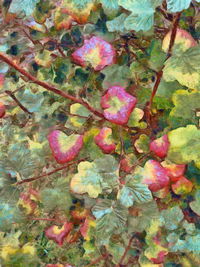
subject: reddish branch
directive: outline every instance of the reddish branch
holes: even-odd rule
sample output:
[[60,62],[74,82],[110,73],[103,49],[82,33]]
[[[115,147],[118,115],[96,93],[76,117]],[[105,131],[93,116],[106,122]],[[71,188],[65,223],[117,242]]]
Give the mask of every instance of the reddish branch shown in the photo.
[[5,93],[11,97],[16,103],[24,112],[29,114],[32,115],[32,111],[31,113],[27,108],[23,106],[21,102],[17,99],[13,92],[12,92],[8,90],[6,90]]
[[87,265],[84,267],[89,267],[94,265],[100,262],[101,261],[106,259],[109,255],[107,254],[105,255],[103,255],[99,257],[95,260],[91,262]]
[[39,80],[35,77],[33,76],[25,70],[18,64],[16,63],[9,57],[3,53],[0,52],[0,60],[1,60],[9,65],[26,77],[31,81],[48,90],[54,93],[72,101],[76,103],[79,103],[86,107],[88,110],[97,116],[101,118],[105,119],[104,115],[100,112],[91,106],[86,102],[83,100],[66,93],[67,92],[62,91],[58,89],[52,85],[46,82]]
[[[176,14],[174,19],[173,24],[170,40],[169,46],[167,54],[166,60],[169,59],[172,55],[172,49],[174,45],[176,37],[177,30],[181,14],[181,12],[180,12]],[[156,94],[160,83],[163,76],[163,74],[164,64],[162,68],[157,74],[156,81],[154,85],[150,100],[149,105],[149,111],[151,112],[153,101],[154,98]]]
[[119,262],[115,267],[120,267],[120,265],[122,265],[125,258],[127,254],[131,247],[134,237],[133,235],[130,239],[128,244],[124,252],[124,253],[121,258]]
[[39,176],[26,179],[23,180],[16,183],[15,185],[19,185],[30,182],[35,181],[42,178],[53,174],[59,171],[69,167],[75,164],[77,164],[87,159],[79,159],[81,160],[74,161],[69,163],[65,165],[55,169],[49,172],[44,173]]

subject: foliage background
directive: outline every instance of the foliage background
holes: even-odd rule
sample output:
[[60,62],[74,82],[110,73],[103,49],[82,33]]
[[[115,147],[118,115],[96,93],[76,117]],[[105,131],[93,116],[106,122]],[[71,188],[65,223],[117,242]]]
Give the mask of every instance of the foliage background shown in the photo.
[[[71,266],[136,266],[148,267],[199,266],[200,240],[200,189],[199,185],[200,169],[200,137],[198,112],[200,108],[200,48],[199,44],[200,32],[200,7],[199,0],[143,0],[1,0],[0,49],[0,182],[0,266],[50,266],[54,267]],[[111,122],[101,104],[103,97],[113,85],[123,88],[128,95],[127,101],[135,97],[137,101],[136,107],[128,113],[127,109],[123,113],[128,122],[122,124]],[[95,36],[109,43],[116,54],[114,61],[98,69],[94,68],[102,57],[98,52],[100,45],[97,41],[94,54],[86,53],[84,65],[74,60],[73,53],[84,46],[84,41]],[[63,164],[58,164],[50,148],[48,135],[56,130],[64,132],[63,140],[57,138],[59,151],[73,147],[76,157]],[[114,145],[108,154],[94,139],[103,127],[109,128],[109,134],[100,136],[100,142]],[[112,112],[117,113],[127,102],[120,101],[116,94],[111,100]],[[83,137],[83,144],[79,153],[73,146],[71,137],[75,134]],[[165,163],[172,166],[166,175]],[[153,140],[161,138],[159,142],[154,145]],[[176,175],[181,165],[183,171]]]

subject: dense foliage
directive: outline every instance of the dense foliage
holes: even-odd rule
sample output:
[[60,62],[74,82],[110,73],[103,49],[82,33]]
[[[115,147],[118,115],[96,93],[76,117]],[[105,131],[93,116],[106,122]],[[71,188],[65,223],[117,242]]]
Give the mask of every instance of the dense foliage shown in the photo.
[[199,128],[200,112],[200,5],[199,0],[7,0],[1,0],[0,49],[0,230],[0,265],[7,267],[43,266],[52,267],[116,266],[153,267],[200,267],[200,132]]

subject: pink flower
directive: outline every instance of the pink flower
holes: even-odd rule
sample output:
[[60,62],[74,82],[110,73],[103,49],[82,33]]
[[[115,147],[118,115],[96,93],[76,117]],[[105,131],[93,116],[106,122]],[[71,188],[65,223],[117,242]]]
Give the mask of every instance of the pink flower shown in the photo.
[[85,66],[88,61],[96,71],[102,70],[105,66],[111,65],[115,63],[116,52],[115,51],[111,44],[98,37],[93,37],[88,40],[85,40],[83,46],[75,51],[72,55],[73,60],[78,64],[82,66]]
[[128,123],[129,117],[135,106],[137,101],[136,98],[126,92],[124,88],[118,86],[114,86],[109,88],[105,95],[101,98],[101,105],[104,110],[104,115],[106,119],[112,122],[121,125]]

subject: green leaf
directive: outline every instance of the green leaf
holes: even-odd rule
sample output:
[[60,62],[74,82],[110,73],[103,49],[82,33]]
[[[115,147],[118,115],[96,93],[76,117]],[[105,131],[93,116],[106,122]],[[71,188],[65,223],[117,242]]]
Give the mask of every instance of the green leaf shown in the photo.
[[148,63],[151,69],[152,68],[154,70],[159,71],[162,67],[166,57],[165,53],[162,50],[162,44],[160,40],[153,40],[149,49],[150,49],[150,57]]
[[118,196],[117,196],[122,205],[123,205],[126,207],[131,207],[135,202],[138,203],[143,203],[150,202],[152,199],[152,195],[150,190],[149,190],[147,185],[141,183],[140,178],[138,177],[134,177],[130,175],[126,176],[125,185],[122,187],[118,193]]
[[106,24],[109,32],[120,32],[124,33],[126,30],[124,25],[125,19],[126,21],[127,15],[123,13],[121,15],[117,17],[110,21],[106,21],[108,22]]
[[36,168],[36,165],[39,164],[39,160],[35,160],[31,154],[30,150],[27,149],[25,144],[21,143],[9,145],[9,149],[8,152],[4,154],[0,162],[1,169],[8,173],[13,177],[17,176],[21,178],[19,179],[24,179],[30,176],[32,176]]
[[186,164],[192,161],[194,161],[196,164],[200,162],[200,132],[195,125],[188,125],[185,127],[181,127],[171,131],[168,134],[170,145],[167,157],[171,162],[178,164]]
[[144,128],[146,127],[146,123],[144,121],[140,122],[142,119],[144,115],[144,111],[142,109],[136,108],[135,108],[131,114],[128,122],[128,126],[131,127],[135,127]]
[[166,61],[163,77],[168,82],[176,80],[181,84],[190,88],[195,89],[200,89],[200,66],[198,63],[200,60],[200,46],[196,46],[187,50],[183,53],[174,55]]
[[12,225],[12,223],[15,223],[20,222],[22,215],[20,211],[15,205],[6,203],[1,200],[0,209],[0,231],[7,231],[11,229]]
[[191,209],[198,215],[200,216],[200,190],[196,190],[198,191],[195,193],[195,200],[191,202],[190,201],[190,205],[189,203]]
[[[127,87],[129,84],[131,76],[130,69],[126,66],[120,66],[116,64],[114,64],[114,65],[106,67],[103,71],[101,71],[105,76],[103,83],[103,88],[107,89],[108,88],[112,86],[116,86]],[[115,77],[115,79],[112,78]]]
[[171,121],[175,117],[190,121],[192,123],[198,123],[198,119],[196,115],[197,108],[198,109],[200,109],[200,92],[196,92],[196,91],[189,92],[186,90],[177,90],[173,95],[172,100],[175,107],[174,107],[170,113]]
[[187,235],[186,236],[184,240],[180,239],[178,239],[174,245],[170,248],[172,252],[176,252],[179,251],[189,253],[193,252],[195,254],[199,254],[200,252],[200,234],[198,234],[193,236]]
[[155,221],[159,219],[159,214],[156,202],[155,201],[151,201],[151,202],[140,204],[135,204],[132,209],[133,209],[133,215],[129,215],[128,220],[128,231],[129,233],[136,232],[143,232],[150,224],[152,220],[156,220]]
[[73,3],[73,4],[76,8],[82,10],[80,9],[84,9],[86,5],[94,2],[96,0],[64,0],[64,3]]
[[[81,127],[86,121],[88,116],[90,115],[90,112],[82,105],[78,103],[74,104],[73,103],[70,107],[70,114],[73,114],[69,119],[71,123],[74,127]],[[77,115],[78,116],[73,116],[73,115]],[[86,118],[84,118],[85,116]]]
[[190,6],[191,0],[167,0],[167,7],[168,11],[172,12],[174,13],[179,12],[183,10],[188,8]]
[[166,210],[163,210],[161,213],[162,224],[163,222],[164,227],[168,229],[169,230],[174,230],[178,228],[179,223],[183,220],[184,216],[182,210],[177,206],[174,207]]
[[98,240],[101,244],[107,244],[112,234],[119,233],[120,233],[124,230],[127,219],[127,210],[117,202],[110,200],[99,200],[97,204],[92,208],[92,212],[95,217],[96,217],[97,221],[96,229],[96,233]]
[[41,200],[44,207],[45,212],[49,212],[54,210],[57,209],[66,212],[68,212],[71,204],[71,197],[68,188],[64,184],[62,188],[57,187],[55,188],[46,188],[41,191]]
[[28,16],[30,16],[33,12],[36,5],[39,1],[40,0],[12,0],[10,6],[9,11],[12,13],[19,13],[23,12]]
[[149,136],[145,135],[146,134],[141,134],[137,140],[136,140],[134,145],[136,149],[139,153],[147,153],[149,152],[149,148],[150,140]]
[[158,90],[156,95],[159,96],[163,97],[167,99],[171,99],[172,96],[176,90],[178,90],[182,89],[182,86],[176,81],[171,82],[167,82],[163,79],[162,79],[159,85]]
[[116,14],[117,14],[117,13],[119,9],[118,0],[108,0],[110,1],[104,0],[100,0],[100,2],[102,5],[104,10],[107,15],[112,15],[112,16]]
[[78,173],[74,175],[71,181],[71,188],[73,192],[79,194],[88,193],[91,198],[97,198],[100,193],[104,190],[106,192],[111,192],[113,188],[117,186],[118,182],[118,165],[117,163],[112,156],[108,155],[107,155],[102,158],[94,160],[96,161],[90,162],[86,161],[82,162],[78,165]]

